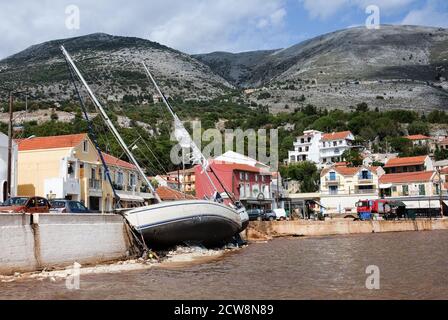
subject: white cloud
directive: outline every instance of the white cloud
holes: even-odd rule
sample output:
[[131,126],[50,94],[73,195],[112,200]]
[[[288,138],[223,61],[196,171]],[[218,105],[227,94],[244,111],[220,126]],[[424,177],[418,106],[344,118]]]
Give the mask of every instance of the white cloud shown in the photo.
[[401,22],[401,24],[406,25],[419,25],[441,27],[448,27],[448,12],[442,12],[437,9],[437,1],[429,1],[423,8],[410,11],[406,16]]
[[375,5],[379,7],[382,14],[387,15],[393,14],[404,9],[408,5],[416,1],[417,0],[330,0],[332,1],[324,0],[300,0],[312,19],[317,19],[325,20],[336,15],[336,14],[343,13],[348,9],[354,8],[358,8],[363,10],[370,5]]
[[[148,1],[128,0],[124,3],[118,0],[99,0],[95,1],[81,0],[62,0],[58,1],[46,0],[35,1],[21,0],[0,0],[0,33],[2,37],[2,45],[0,49],[0,58],[18,52],[33,44],[55,39],[81,35],[97,32],[104,32],[117,35],[134,36],[150,39],[186,52],[194,53],[221,50],[236,51],[263,48],[268,43],[272,46],[279,46],[285,38],[283,24],[286,14],[286,0],[216,0],[212,1],[202,0],[154,0]],[[65,26],[65,7],[72,4],[80,7],[80,30],[68,30]]]

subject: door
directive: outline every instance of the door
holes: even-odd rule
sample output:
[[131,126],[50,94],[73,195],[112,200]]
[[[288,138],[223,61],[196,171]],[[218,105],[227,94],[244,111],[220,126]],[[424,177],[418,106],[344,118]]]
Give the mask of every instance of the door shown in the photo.
[[33,197],[29,199],[26,205],[27,209],[26,208],[27,213],[34,214],[32,213],[36,213],[36,199],[37,198]]

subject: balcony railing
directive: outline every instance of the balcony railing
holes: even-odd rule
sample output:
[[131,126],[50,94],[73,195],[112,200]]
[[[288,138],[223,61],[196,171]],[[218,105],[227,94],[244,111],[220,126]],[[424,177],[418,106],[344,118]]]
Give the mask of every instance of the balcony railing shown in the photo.
[[325,180],[326,184],[330,184],[329,185],[333,184],[335,185],[340,183],[340,177],[327,177],[329,176],[325,177]]
[[93,179],[89,179],[89,185],[90,189],[97,190],[101,190],[102,186],[102,184],[101,180]]
[[358,179],[359,183],[373,183],[373,176],[358,176]]
[[376,194],[378,193],[378,189],[358,189],[353,192],[356,194]]

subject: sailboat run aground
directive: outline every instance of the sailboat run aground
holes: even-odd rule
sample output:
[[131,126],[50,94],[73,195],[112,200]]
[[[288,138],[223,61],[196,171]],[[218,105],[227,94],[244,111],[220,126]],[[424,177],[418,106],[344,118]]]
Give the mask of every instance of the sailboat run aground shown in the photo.
[[124,213],[124,216],[134,230],[140,234],[148,245],[154,247],[165,247],[190,242],[199,242],[205,245],[211,245],[220,244],[230,240],[246,228],[249,220],[245,208],[236,201],[232,200],[233,205],[228,206],[219,202],[218,190],[208,174],[209,165],[207,160],[191,138],[180,120],[176,115],[144,63],[143,66],[149,78],[156,88],[174,119],[175,135],[181,146],[191,148],[193,163],[201,165],[215,191],[214,200],[190,200],[170,202],[162,202],[145,173],[113,124],[65,48],[61,46],[62,53],[71,69],[81,82],[87,91],[92,101],[98,109],[102,118],[130,160],[134,164],[156,200],[156,204],[137,208]]

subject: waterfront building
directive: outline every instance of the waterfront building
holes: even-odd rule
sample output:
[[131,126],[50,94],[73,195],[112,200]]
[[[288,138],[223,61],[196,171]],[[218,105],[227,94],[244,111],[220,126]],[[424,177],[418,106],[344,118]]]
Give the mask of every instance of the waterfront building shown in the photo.
[[[86,133],[61,136],[39,137],[18,141],[18,195],[25,196],[42,196],[50,199],[61,198],[82,201],[89,209],[104,212],[109,212],[114,208],[116,201],[110,184],[107,180],[104,169],[94,145]],[[116,192],[120,198],[124,207],[131,207],[137,202],[150,202],[153,198],[140,178],[135,167],[131,164],[107,154],[103,154],[110,171]]]
[[[234,196],[236,200],[240,201],[248,208],[254,207],[267,208],[271,208],[273,199],[270,189],[271,181],[271,174],[260,168],[246,164],[222,162],[214,160],[209,164],[224,186],[226,190]],[[200,166],[195,166],[196,188],[196,198],[202,199],[213,194],[213,188],[203,170]],[[224,189],[214,174],[210,173],[211,179],[226,203],[230,202]]]
[[408,172],[429,171],[433,171],[434,167],[432,159],[427,155],[422,156],[396,158],[388,160],[384,167],[386,173],[390,174],[391,173],[403,173]]
[[348,167],[344,165],[336,165],[322,170],[321,175],[320,197],[322,206],[324,207],[327,214],[356,214],[356,204],[359,200],[364,199],[373,200],[378,198],[378,193],[379,178],[384,174],[384,170],[380,167],[369,167],[365,166],[357,167]]
[[158,175],[154,177],[149,177],[150,181],[156,180],[158,186],[167,187],[167,188],[179,190],[181,184],[178,176],[177,175],[173,175],[167,174],[169,175]]
[[168,172],[168,176],[173,177],[175,181],[177,178],[180,182],[181,187],[181,191],[188,194],[195,194],[195,181],[196,183],[195,174],[195,168],[192,168],[188,169],[176,171]]
[[[8,159],[9,139],[7,135],[0,133],[0,202],[4,202],[9,197],[8,192]],[[17,193],[17,169],[18,149],[18,145],[14,140],[12,145],[11,160],[11,196],[15,196]]]
[[[380,177],[380,196],[387,199],[399,200],[405,203],[407,209],[413,209],[415,212],[426,213],[430,211],[436,211],[440,210],[441,189],[442,190],[445,179],[444,175],[440,175],[435,171],[416,171],[414,172],[409,172],[386,174]],[[447,199],[446,195],[442,196],[444,207]]]
[[355,136],[349,131],[328,133],[324,133],[314,130],[308,130],[310,131],[305,131],[303,135],[298,137],[297,138],[294,144],[294,150],[288,152],[288,158],[287,163],[291,164],[304,161],[310,161],[322,167],[326,166],[330,166],[335,163],[343,161],[343,153],[348,150],[354,147]]

